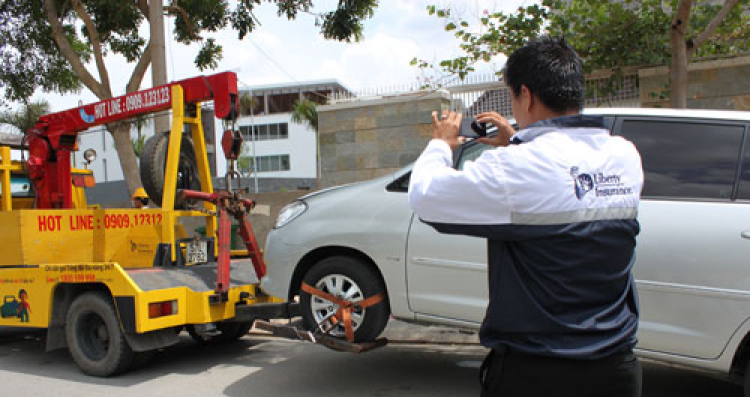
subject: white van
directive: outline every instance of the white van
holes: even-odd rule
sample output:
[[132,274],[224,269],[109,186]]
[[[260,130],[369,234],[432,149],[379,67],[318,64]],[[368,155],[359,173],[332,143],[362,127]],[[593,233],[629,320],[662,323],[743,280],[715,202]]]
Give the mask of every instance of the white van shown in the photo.
[[[637,352],[646,357],[713,371],[733,380],[741,381],[750,361],[750,161],[750,112],[649,109],[590,109],[585,113],[603,115],[613,134],[626,137],[637,145],[643,160],[645,182],[639,213],[642,233],[638,236],[635,269],[641,309]],[[487,306],[486,242],[479,238],[442,235],[420,221],[409,209],[406,197],[410,167],[386,177],[311,194],[289,205],[280,215],[276,228],[268,236],[266,251],[269,273],[261,285],[270,294],[287,298],[300,295],[301,309],[307,324],[324,319],[336,306],[300,292],[301,280],[337,295],[360,298],[385,289],[389,305],[378,305],[355,314],[356,335],[361,339],[375,338],[383,329],[389,314],[406,321],[478,328]],[[455,167],[460,168],[489,147],[470,142],[457,150]],[[745,396],[750,397],[750,375],[745,378]]]

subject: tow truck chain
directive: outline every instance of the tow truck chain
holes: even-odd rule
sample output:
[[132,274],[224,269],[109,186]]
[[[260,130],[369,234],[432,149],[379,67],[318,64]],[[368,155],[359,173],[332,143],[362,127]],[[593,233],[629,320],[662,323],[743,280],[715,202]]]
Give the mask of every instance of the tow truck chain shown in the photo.
[[205,215],[214,216],[218,215],[215,211],[209,210],[202,206],[198,205],[187,204],[186,207],[187,210],[192,211],[199,212]]

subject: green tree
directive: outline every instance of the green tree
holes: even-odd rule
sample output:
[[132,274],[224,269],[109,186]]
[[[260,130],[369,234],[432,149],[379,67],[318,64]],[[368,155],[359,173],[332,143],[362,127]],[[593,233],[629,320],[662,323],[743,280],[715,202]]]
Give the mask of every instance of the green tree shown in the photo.
[[145,144],[146,136],[140,135],[142,136],[135,137],[131,139],[131,141],[135,155],[139,158],[140,158],[141,153]]
[[251,96],[247,93],[243,93],[239,99],[239,111],[240,115],[249,115],[253,114],[253,110],[255,109],[257,104],[256,98]]
[[38,117],[49,112],[49,103],[43,100],[40,100],[23,105],[15,110],[11,110],[0,113],[0,124],[8,124],[13,126],[24,133],[25,133],[34,126]]
[[[141,34],[143,25],[149,23],[149,0],[0,0],[0,57],[3,61],[3,67],[0,71],[0,85],[6,98],[15,101],[23,101],[39,89],[64,93],[86,87],[102,101],[113,97],[105,56],[109,54],[118,54],[134,65],[126,87],[126,93],[137,91],[151,62],[152,40]],[[378,0],[339,0],[334,9],[326,12],[315,12],[312,0],[169,0],[163,11],[175,17],[171,35],[180,43],[201,45],[194,62],[202,70],[215,68],[222,55],[222,46],[213,39],[201,37],[203,33],[216,31],[230,27],[242,38],[252,32],[259,22],[254,14],[255,8],[265,2],[276,5],[278,16],[294,20],[300,12],[313,14],[323,36],[328,39],[344,41],[356,41],[362,38],[364,20],[372,16]],[[113,137],[128,188],[131,193],[141,185],[128,123],[113,123],[107,127]],[[94,60],[95,71],[87,70],[86,63]]]
[[317,103],[306,98],[295,102],[291,115],[291,121],[300,124],[307,125],[314,131],[316,144],[316,160],[317,166],[316,177],[319,190],[321,186],[321,170],[320,143],[320,139],[318,129],[318,120]]
[[318,120],[317,103],[305,98],[306,99],[299,100],[295,102],[291,115],[291,120],[296,123],[307,125],[317,134],[318,130]]
[[545,0],[541,4],[522,7],[512,13],[486,12],[474,26],[461,18],[451,15],[450,9],[439,9],[434,6],[428,6],[428,13],[443,19],[446,31],[454,31],[461,42],[460,47],[463,53],[459,57],[442,61],[437,65],[415,58],[411,63],[425,70],[433,70],[443,74],[454,74],[462,78],[472,71],[476,62],[485,61],[498,54],[508,55],[531,38],[544,34],[564,36],[585,60],[586,71],[612,70],[612,82],[622,76],[625,67],[670,64],[670,84],[668,90],[672,107],[686,108],[687,78],[688,64],[697,57],[738,54],[750,52],[750,5],[747,1],[725,0],[720,6],[708,1],[695,2],[688,0],[627,0],[615,2],[604,0],[577,0],[573,1]]
[[137,133],[136,137],[132,138],[131,140],[133,147],[134,153],[139,159],[146,140],[146,136],[142,132],[143,128],[149,124],[152,123],[152,119],[147,115],[138,115],[130,120],[131,126],[135,128]]

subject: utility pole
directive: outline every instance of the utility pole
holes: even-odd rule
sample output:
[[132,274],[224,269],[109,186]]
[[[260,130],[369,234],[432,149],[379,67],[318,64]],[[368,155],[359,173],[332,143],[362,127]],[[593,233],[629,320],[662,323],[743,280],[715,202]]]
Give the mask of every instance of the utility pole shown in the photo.
[[[167,83],[165,40],[164,19],[162,0],[149,0],[149,7],[150,36],[151,44],[151,56],[152,86],[155,87]],[[160,133],[169,130],[169,117],[165,115],[160,115],[155,117],[154,122],[154,133]]]

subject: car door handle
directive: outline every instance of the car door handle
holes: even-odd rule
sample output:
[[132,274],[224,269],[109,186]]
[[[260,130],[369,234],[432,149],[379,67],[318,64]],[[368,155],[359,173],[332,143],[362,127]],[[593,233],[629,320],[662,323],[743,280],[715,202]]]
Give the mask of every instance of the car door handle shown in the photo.
[[741,237],[746,239],[750,239],[750,230],[745,230],[741,232]]

